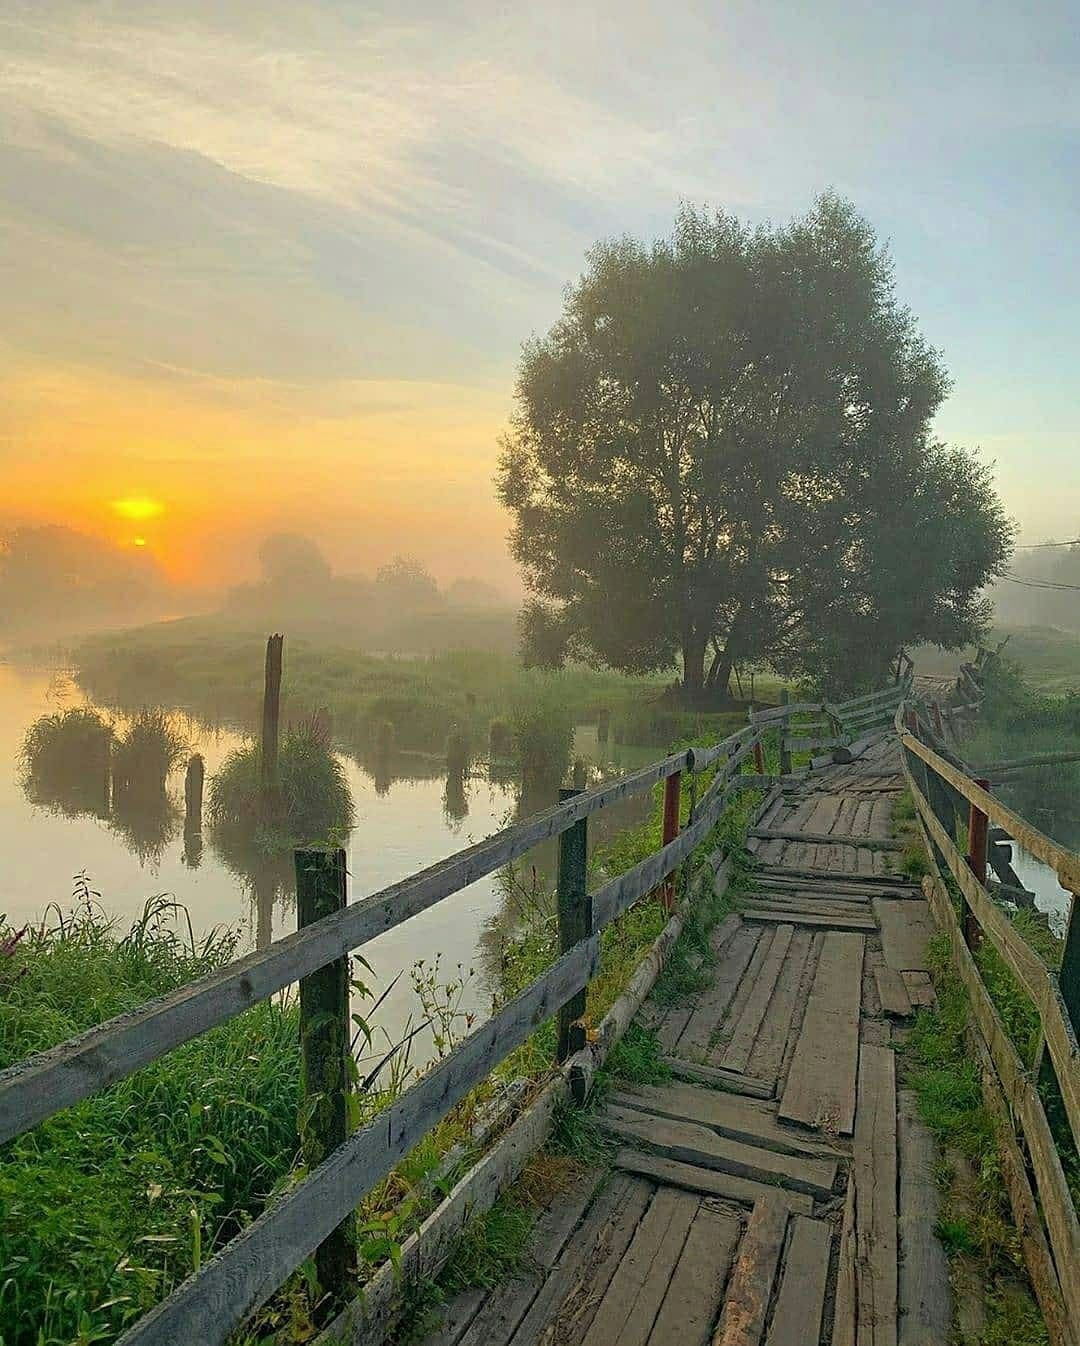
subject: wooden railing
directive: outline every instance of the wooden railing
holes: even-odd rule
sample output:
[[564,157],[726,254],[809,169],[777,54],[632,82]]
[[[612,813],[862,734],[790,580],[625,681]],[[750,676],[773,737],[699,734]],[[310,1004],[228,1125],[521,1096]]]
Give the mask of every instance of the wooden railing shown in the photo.
[[[569,1031],[584,1005],[584,993],[599,967],[601,931],[636,901],[659,887],[712,831],[731,799],[742,764],[752,757],[759,767],[768,726],[750,725],[713,746],[680,751],[615,782],[589,791],[573,792],[554,807],[360,901],[345,903],[343,863],[326,866],[341,875],[340,908],[258,952],[0,1072],[0,1144],[25,1132],[52,1115],[126,1077],[175,1048],[299,981],[302,990],[332,969],[343,975],[347,954],[552,838],[560,838],[559,922],[561,955],[549,968],[366,1125],[349,1136],[300,1181],[123,1335],[124,1346],[171,1346],[178,1342],[221,1343],[306,1260],[333,1238],[338,1227],[396,1164],[545,1020],[559,1014],[561,1053],[583,1038]],[[663,780],[674,809],[675,831],[651,857],[587,894],[584,864],[586,819],[613,805],[648,791]],[[679,832],[679,785],[710,767],[715,771],[707,790],[693,801],[688,825]]]
[[[1080,1058],[1077,1041],[1080,1014],[1080,857],[1042,833],[989,792],[985,782],[972,777],[926,721],[926,709],[908,701],[897,709],[896,728],[903,748],[904,771],[916,808],[919,828],[935,869],[923,884],[938,924],[948,934],[952,965],[969,992],[973,1021],[970,1042],[980,1066],[985,1101],[999,1120],[1003,1168],[1027,1266],[1054,1346],[1080,1346],[1080,1229],[1062,1161],[1038,1087],[1040,1080],[1060,1096],[1073,1144],[1080,1150]],[[1073,894],[1060,973],[1055,974],[1023,938],[987,886],[987,839],[991,823],[1055,871],[1062,887]],[[1040,1038],[1035,1063],[1025,1064],[1010,1038],[979,971],[976,954],[985,940],[1000,956],[1038,1012]],[[972,671],[964,682],[965,705],[978,704],[983,695]],[[959,913],[945,880],[950,876],[961,899]]]

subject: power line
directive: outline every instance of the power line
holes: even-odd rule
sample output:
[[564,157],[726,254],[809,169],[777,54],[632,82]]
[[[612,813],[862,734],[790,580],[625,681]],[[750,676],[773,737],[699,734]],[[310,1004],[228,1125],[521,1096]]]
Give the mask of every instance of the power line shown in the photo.
[[1005,573],[1001,578],[1026,587],[1054,590],[1080,591],[1080,585],[1041,580],[1025,579],[1010,573]]
[[1027,549],[1050,548],[1067,547],[1080,545],[1080,538],[1067,541],[1059,542],[1047,542],[1036,544],[1016,544],[1016,549]]

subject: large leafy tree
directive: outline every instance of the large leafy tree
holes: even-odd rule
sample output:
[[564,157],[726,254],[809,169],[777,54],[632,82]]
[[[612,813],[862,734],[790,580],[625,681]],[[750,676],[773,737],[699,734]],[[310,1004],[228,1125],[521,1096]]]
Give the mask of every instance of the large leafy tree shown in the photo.
[[[895,296],[891,263],[869,226],[848,203],[830,195],[790,226],[751,229],[730,216],[683,209],[670,238],[648,247],[628,238],[596,246],[552,331],[524,347],[512,432],[504,442],[497,487],[514,518],[511,544],[533,596],[524,613],[527,653],[549,664],[570,652],[634,672],[663,668],[681,655],[686,693],[724,692],[734,663],[766,657],[795,667],[873,636],[878,663],[917,638],[969,639],[970,631],[948,631],[950,618],[979,623],[978,589],[1002,567],[1011,533],[982,470],[967,454],[935,445],[929,425],[949,386],[941,361]],[[933,515],[948,501],[964,516],[963,551],[933,534]],[[927,526],[935,543],[933,566],[913,556],[913,540]],[[907,584],[913,561],[927,590]],[[977,501],[958,500],[974,481]]]

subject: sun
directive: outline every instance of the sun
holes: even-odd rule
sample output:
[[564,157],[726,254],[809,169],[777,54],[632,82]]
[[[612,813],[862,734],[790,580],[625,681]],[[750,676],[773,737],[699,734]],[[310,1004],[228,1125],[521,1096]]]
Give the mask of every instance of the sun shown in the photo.
[[132,521],[143,522],[157,517],[164,512],[164,505],[158,500],[145,496],[130,496],[114,500],[111,505],[112,510],[122,518]]

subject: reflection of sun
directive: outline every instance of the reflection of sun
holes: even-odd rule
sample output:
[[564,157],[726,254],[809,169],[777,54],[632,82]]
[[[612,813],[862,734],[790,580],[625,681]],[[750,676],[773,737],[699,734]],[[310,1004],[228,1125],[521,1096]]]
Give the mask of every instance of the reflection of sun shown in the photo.
[[144,496],[132,496],[114,500],[111,506],[114,512],[123,518],[134,521],[141,521],[155,518],[163,512],[164,506],[160,501]]
[[141,548],[146,546],[146,540],[143,536],[138,536],[133,539],[133,546]]

